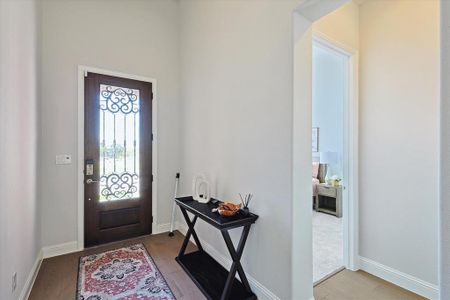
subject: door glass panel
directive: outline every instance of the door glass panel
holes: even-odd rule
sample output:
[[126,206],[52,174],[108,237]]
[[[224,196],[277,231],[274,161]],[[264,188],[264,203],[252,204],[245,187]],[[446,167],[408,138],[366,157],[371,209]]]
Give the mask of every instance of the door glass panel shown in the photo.
[[100,174],[99,195],[99,201],[112,201],[139,197],[139,115],[140,107],[139,90],[101,84],[99,100],[100,126],[99,144],[100,153],[99,170]]

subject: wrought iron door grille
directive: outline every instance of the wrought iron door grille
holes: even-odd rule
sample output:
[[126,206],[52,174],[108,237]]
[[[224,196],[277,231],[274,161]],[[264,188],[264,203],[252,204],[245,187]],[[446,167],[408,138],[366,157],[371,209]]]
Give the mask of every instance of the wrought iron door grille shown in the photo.
[[100,172],[99,197],[100,201],[105,201],[135,198],[139,197],[139,113],[140,109],[139,96],[139,90],[100,84],[99,108],[100,118]]

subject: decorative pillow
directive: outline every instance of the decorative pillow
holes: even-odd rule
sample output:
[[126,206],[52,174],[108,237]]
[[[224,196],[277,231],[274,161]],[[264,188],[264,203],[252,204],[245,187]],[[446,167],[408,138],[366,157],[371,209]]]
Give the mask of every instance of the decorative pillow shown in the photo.
[[312,165],[312,176],[313,178],[317,178],[319,170],[319,162],[313,162]]

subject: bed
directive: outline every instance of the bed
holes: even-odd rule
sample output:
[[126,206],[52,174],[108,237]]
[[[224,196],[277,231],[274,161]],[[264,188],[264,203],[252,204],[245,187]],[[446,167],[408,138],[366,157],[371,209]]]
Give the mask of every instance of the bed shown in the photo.
[[326,169],[327,165],[325,164],[321,164],[318,162],[313,162],[312,165],[312,187],[313,203],[313,207],[315,207],[314,205],[317,200],[317,187],[319,184],[324,182],[324,174],[326,173]]

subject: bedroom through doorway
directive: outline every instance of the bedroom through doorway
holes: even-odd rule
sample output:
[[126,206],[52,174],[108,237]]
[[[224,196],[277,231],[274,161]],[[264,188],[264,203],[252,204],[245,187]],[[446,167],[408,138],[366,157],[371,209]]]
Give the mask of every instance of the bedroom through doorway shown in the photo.
[[313,236],[313,281],[315,285],[332,276],[346,267],[348,236],[344,229],[348,223],[348,214],[346,210],[348,199],[345,191],[347,178],[345,170],[348,159],[345,154],[346,146],[346,134],[345,109],[349,94],[349,57],[344,50],[338,49],[316,35],[313,40],[312,63],[312,162],[313,216],[312,220]]

